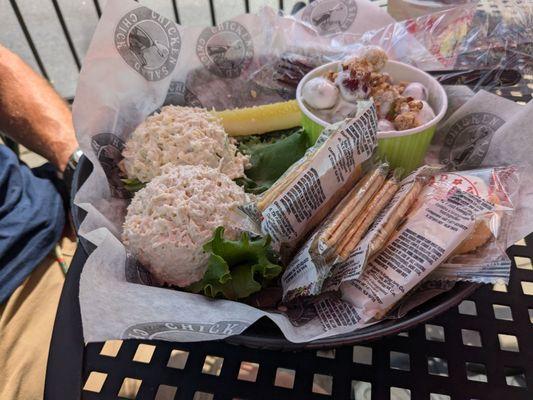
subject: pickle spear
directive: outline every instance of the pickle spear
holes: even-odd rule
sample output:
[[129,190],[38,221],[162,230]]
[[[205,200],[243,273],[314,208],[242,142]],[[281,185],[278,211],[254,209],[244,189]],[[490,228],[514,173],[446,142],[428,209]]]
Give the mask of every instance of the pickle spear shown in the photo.
[[264,133],[292,128],[301,125],[301,114],[296,100],[270,104],[223,111],[215,112],[217,116],[221,118],[226,133],[230,136],[245,136]]

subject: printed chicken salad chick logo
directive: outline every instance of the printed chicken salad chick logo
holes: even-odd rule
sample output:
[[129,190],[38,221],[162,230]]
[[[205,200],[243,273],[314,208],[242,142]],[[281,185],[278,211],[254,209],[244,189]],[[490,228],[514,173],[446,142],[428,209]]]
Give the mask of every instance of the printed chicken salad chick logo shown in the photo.
[[121,18],[115,29],[114,40],[116,49],[128,65],[134,69],[148,81],[159,81],[169,76],[176,66],[181,46],[181,39],[176,23],[156,13],[145,7],[139,7],[129,12]]
[[230,20],[222,23],[214,27],[209,27],[203,30],[198,38],[196,48],[196,53],[199,59],[206,68],[212,73],[223,78],[235,78],[241,75],[242,71],[247,68],[253,59],[254,53],[253,43],[251,35],[243,25],[235,21]]
[[357,5],[355,0],[323,0],[313,2],[304,9],[302,16],[303,20],[313,25],[321,35],[343,32],[349,29],[355,20],[357,13]]
[[184,82],[176,81],[172,81],[169,86],[166,97],[164,101],[163,105],[178,105],[203,108],[203,106],[201,102],[198,98],[192,91],[188,89]]
[[142,323],[130,326],[123,331],[123,337],[130,338],[145,339],[178,340],[183,339],[183,334],[191,334],[223,337],[235,335],[242,333],[250,324],[242,321],[220,321],[215,323],[201,323],[179,322],[152,322]]
[[102,133],[93,136],[91,143],[92,148],[103,169],[108,181],[112,197],[119,198],[128,198],[130,193],[125,189],[121,179],[121,173],[119,165],[123,158],[122,153],[124,146],[124,142],[116,135],[109,133]]
[[450,169],[469,169],[477,167],[481,164],[487,153],[490,145],[493,134],[506,122],[503,119],[491,113],[478,112],[466,115],[453,124],[449,130],[444,141],[444,145],[440,154],[440,161]]

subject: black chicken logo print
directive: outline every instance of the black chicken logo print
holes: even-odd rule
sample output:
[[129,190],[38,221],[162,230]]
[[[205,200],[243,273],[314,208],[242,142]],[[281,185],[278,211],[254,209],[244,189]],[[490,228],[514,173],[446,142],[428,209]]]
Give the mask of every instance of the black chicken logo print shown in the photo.
[[440,153],[440,161],[450,169],[457,169],[462,170],[480,166],[488,151],[493,134],[506,122],[495,114],[480,112],[466,115],[454,123],[449,129]]
[[355,20],[357,13],[357,5],[355,0],[324,0],[320,1],[315,1],[305,8],[301,18],[315,27],[320,35],[334,34],[348,30]]
[[242,71],[247,68],[253,59],[254,51],[251,35],[243,25],[235,21],[227,21],[215,27],[206,28],[200,35],[197,42],[196,52],[198,57],[205,67],[212,73],[223,78],[235,78],[241,75]]
[[126,62],[146,79],[150,81],[157,81],[168,77],[176,66],[181,46],[181,39],[176,23],[144,7],[140,7],[131,11],[120,20],[115,30],[115,45],[119,53]]

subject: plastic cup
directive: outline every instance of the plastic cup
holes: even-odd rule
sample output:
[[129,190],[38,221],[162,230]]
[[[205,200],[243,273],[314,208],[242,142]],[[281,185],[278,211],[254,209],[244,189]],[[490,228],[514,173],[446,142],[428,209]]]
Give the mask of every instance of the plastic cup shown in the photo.
[[[446,113],[448,102],[446,93],[440,83],[434,78],[425,72],[419,69],[404,63],[389,60],[382,71],[390,74],[394,82],[404,81],[422,83],[428,90],[428,102],[433,109],[436,115],[431,121],[419,127],[402,131],[396,131],[378,132],[378,154],[389,162],[391,168],[400,167],[404,169],[404,174],[411,172],[422,164],[429,145],[435,132],[436,126]],[[325,75],[328,71],[338,71],[339,61],[335,61],[319,67],[309,72],[300,82],[295,95],[302,114],[302,126],[312,139],[316,140],[324,128],[330,124],[314,115],[307,107],[301,96],[302,86],[312,78]]]

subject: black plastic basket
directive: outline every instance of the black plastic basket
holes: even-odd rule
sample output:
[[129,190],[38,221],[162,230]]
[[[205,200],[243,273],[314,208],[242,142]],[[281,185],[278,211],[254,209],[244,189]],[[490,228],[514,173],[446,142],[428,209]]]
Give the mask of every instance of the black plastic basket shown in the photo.
[[[362,341],[372,340],[404,331],[418,324],[422,323],[456,305],[475,290],[479,285],[465,282],[456,284],[451,290],[436,297],[416,308],[400,319],[392,320],[386,320],[377,324],[346,334],[304,343],[293,343],[287,340],[273,322],[266,318],[261,319],[240,335],[230,337],[225,340],[230,343],[256,348],[287,350],[292,350],[308,348],[328,348],[351,344]],[[80,160],[74,175],[72,185],[72,199],[91,173],[93,168],[89,159],[84,156]],[[73,221],[77,231],[86,215],[85,211],[72,204],[72,213]],[[94,245],[80,236],[80,243],[85,253],[89,254],[95,249]]]

